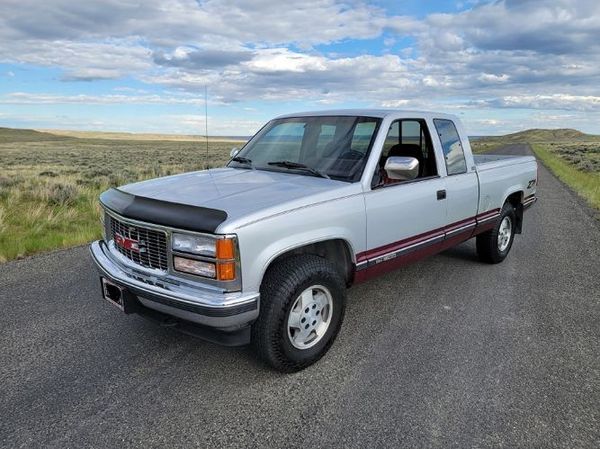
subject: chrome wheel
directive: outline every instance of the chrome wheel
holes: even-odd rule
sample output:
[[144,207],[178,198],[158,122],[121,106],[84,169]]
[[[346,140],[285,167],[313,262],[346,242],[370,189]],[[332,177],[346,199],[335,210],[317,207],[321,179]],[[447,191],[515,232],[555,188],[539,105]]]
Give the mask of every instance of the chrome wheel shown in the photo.
[[333,300],[330,291],[325,287],[321,285],[314,285],[303,291],[294,302],[288,316],[287,325],[287,332],[290,343],[297,349],[306,349],[311,347],[318,343],[323,337],[327,331],[331,322],[333,306]]
[[510,216],[505,216],[502,221],[499,228],[497,240],[498,250],[503,253],[509,246],[512,234],[512,222]]

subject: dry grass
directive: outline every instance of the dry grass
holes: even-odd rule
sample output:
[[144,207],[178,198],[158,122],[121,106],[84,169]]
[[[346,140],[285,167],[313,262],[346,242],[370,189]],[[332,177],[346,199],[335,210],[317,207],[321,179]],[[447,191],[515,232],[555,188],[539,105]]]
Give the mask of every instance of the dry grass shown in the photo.
[[[50,130],[41,129],[37,131],[59,137],[71,137],[87,139],[101,139],[135,141],[141,140],[158,141],[191,141],[205,143],[205,137],[200,135],[190,135],[146,133],[109,132],[95,131],[58,130],[54,129]],[[209,137],[210,142],[239,142],[239,139],[227,137]]]
[[488,152],[492,151],[502,145],[500,142],[481,140],[474,140],[469,143],[473,152],[474,153],[479,154]]
[[600,142],[580,142],[576,143],[547,143],[543,144],[545,148],[576,169],[585,173],[600,173]]
[[475,141],[476,152],[482,152],[489,151],[503,144],[516,143],[527,143],[531,145],[536,155],[555,175],[588,201],[590,205],[600,211],[600,136],[585,134],[579,131],[571,129],[533,129],[503,136],[483,138]]
[[43,251],[85,243],[99,236],[100,232],[97,198],[100,193],[108,188],[135,181],[205,168],[207,159],[210,167],[221,166],[227,161],[230,149],[237,144],[227,141],[210,141],[208,159],[204,143],[192,141],[135,140],[99,139],[64,137],[24,130],[8,130],[0,128],[0,262],[17,258]]
[[536,155],[555,175],[588,201],[589,205],[600,211],[600,144],[587,143],[581,144],[571,144],[535,143],[532,147]]

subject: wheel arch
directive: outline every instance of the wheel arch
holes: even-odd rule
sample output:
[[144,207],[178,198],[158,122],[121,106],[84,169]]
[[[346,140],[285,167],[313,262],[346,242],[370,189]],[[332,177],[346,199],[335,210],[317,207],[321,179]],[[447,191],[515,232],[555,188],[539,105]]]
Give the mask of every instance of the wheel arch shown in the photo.
[[260,278],[261,283],[270,267],[284,259],[295,255],[308,254],[316,255],[325,259],[333,263],[343,276],[346,281],[347,286],[351,285],[354,279],[355,265],[355,253],[351,243],[346,239],[336,237],[301,243],[293,247],[286,248],[273,255],[267,262],[263,268]]
[[515,211],[516,218],[515,229],[515,233],[520,234],[522,233],[523,217],[523,204],[524,190],[517,190],[507,195],[502,205],[508,203],[512,205]]

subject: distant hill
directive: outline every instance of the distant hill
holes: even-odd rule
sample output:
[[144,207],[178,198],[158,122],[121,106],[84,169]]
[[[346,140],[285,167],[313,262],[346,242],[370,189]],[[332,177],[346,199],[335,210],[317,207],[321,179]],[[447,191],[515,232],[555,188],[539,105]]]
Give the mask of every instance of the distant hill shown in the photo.
[[[54,141],[81,139],[95,139],[137,141],[188,141],[205,142],[205,136],[195,135],[163,134],[137,133],[118,132],[84,131],[44,129],[39,130],[6,128],[0,127],[0,143],[25,142]],[[238,136],[209,136],[209,141],[216,142],[246,142],[250,137]]]
[[480,138],[481,140],[488,141],[502,141],[503,143],[518,142],[551,142],[596,141],[600,141],[600,136],[587,134],[574,129],[564,128],[560,129],[531,129],[501,136],[492,136]]
[[59,141],[69,139],[69,137],[63,136],[59,136],[45,132],[28,129],[17,129],[0,127],[0,143],[25,142],[55,141]]
[[[58,136],[63,136],[87,139],[127,140],[134,140],[155,141],[159,140],[176,141],[205,141],[205,137],[201,135],[167,134],[151,133],[110,132],[106,131],[83,131],[69,130],[47,129],[42,129],[38,131],[52,134]],[[247,141],[250,137],[234,136],[209,136],[209,141]]]
[[[78,139],[140,140],[153,141],[161,140],[170,141],[204,141],[204,136],[192,135],[158,134],[114,132],[87,131],[19,129],[0,127],[0,143],[50,141],[56,141]],[[501,136],[472,136],[471,141],[483,145],[487,145],[500,142],[505,143],[532,142],[559,142],[592,141],[600,142],[600,136],[587,134],[575,129],[565,128],[561,129],[531,129]],[[249,137],[237,136],[210,136],[209,141],[247,141]]]

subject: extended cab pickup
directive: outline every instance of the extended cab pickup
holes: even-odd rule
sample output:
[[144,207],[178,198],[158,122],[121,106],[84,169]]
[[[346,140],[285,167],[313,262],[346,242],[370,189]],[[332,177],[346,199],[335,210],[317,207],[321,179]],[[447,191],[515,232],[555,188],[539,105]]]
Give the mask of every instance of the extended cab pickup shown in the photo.
[[91,253],[100,271],[103,297],[126,313],[137,313],[185,332],[227,345],[253,344],[261,357],[278,370],[289,371],[300,370],[319,359],[330,348],[343,320],[347,287],[476,237],[480,260],[498,264],[509,254],[515,234],[521,234],[524,210],[536,201],[537,165],[534,157],[473,156],[467,136],[458,118],[446,114],[384,110],[343,110],[285,115],[269,122],[240,150],[234,150],[226,167],[139,182],[104,192],[99,199],[103,210],[104,239],[91,244]]

